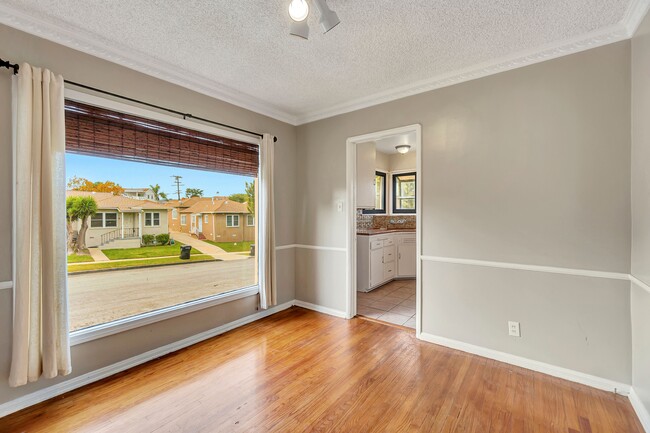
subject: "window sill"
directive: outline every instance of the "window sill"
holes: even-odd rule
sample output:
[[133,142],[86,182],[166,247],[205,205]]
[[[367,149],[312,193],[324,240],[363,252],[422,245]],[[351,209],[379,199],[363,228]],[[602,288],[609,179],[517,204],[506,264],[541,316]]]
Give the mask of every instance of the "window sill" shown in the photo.
[[97,325],[92,327],[70,332],[70,342],[71,346],[84,343],[164,320],[207,308],[258,294],[259,290],[258,286],[250,286],[252,287],[243,288],[201,299],[196,300],[127,318],[104,324]]

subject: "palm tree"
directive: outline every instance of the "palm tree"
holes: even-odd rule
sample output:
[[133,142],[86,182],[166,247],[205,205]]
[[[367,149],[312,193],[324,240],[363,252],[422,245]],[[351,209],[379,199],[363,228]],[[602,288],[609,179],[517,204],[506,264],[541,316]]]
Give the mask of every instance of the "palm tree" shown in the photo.
[[75,253],[78,253],[86,249],[85,238],[88,226],[87,218],[97,213],[98,208],[95,199],[90,196],[78,196],[74,197],[68,197],[66,201],[68,236],[69,244],[72,244],[72,223],[76,221],[81,221],[81,224],[75,245],[71,245]]
[[157,184],[155,185],[150,185],[150,188],[154,194],[154,197],[156,201],[163,199],[163,200],[167,200],[167,196],[164,192],[160,191],[161,187]]

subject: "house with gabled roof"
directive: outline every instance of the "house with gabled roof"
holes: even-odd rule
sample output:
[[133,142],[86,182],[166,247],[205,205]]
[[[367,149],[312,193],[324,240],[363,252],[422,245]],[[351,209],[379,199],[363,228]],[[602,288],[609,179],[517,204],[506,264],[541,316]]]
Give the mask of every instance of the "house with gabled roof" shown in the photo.
[[[126,248],[136,248],[142,245],[142,235],[155,235],[168,233],[168,208],[162,204],[148,200],[138,199],[101,192],[73,191],[67,191],[65,196],[92,196],[97,203],[98,212],[90,218],[86,235],[86,247],[97,247],[101,249]],[[79,220],[74,228],[78,231],[81,223]]]
[[166,204],[169,208],[169,232],[175,231],[187,233],[195,236],[200,239],[206,239],[218,242],[239,242],[255,240],[255,216],[249,212],[247,204],[229,200],[225,197],[194,197],[180,200],[170,200]]

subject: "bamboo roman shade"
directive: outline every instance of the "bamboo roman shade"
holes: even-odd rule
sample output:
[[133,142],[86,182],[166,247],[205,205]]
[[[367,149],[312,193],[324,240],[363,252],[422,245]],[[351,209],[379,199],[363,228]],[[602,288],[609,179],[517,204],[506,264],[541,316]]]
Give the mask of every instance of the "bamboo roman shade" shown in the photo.
[[253,177],[257,177],[259,161],[259,146],[181,127],[133,115],[126,114],[73,101],[65,100],[66,151],[76,153],[187,168],[202,169]]

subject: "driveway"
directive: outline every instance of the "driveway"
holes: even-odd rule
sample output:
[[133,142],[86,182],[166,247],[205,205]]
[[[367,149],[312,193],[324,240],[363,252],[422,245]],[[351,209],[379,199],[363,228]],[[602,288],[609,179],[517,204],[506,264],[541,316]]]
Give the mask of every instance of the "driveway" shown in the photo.
[[171,232],[171,236],[174,240],[190,246],[195,249],[205,254],[210,255],[216,259],[227,261],[236,260],[245,260],[249,258],[248,256],[237,253],[229,253],[222,249],[216,246],[193,237],[187,233],[177,232]]
[[243,260],[199,263],[139,269],[109,271],[68,276],[69,287],[70,321],[71,330],[74,330],[171,306],[240,288],[254,285],[256,281],[256,261],[252,258]]

